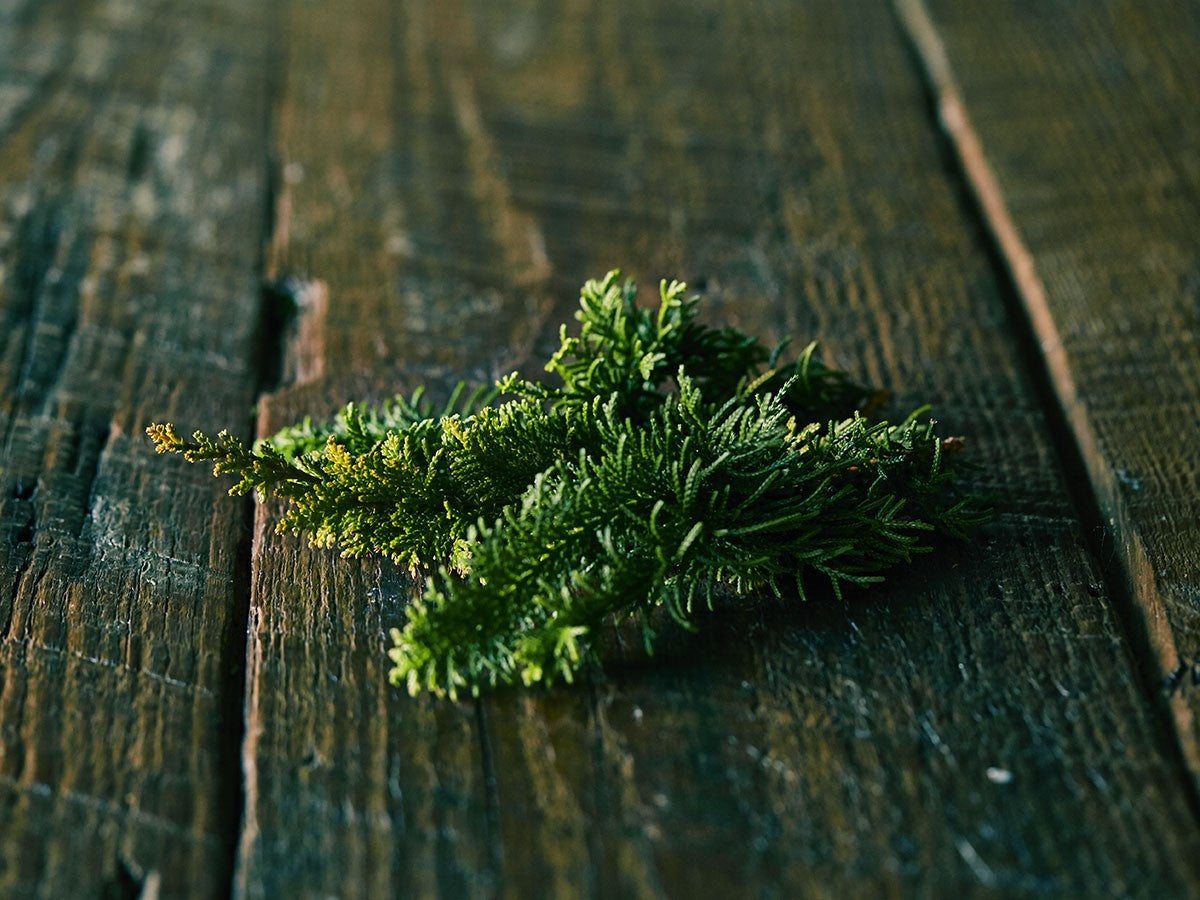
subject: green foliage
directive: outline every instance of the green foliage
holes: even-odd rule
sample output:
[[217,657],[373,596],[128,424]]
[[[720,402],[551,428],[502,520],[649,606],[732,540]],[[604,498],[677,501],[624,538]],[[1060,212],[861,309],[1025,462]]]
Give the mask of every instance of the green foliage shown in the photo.
[[[958,439],[941,440],[921,409],[897,426],[865,417],[876,396],[819,360],[814,343],[787,365],[750,335],[700,324],[695,298],[684,298],[684,284],[663,282],[657,311],[637,306],[634,287],[614,272],[582,288],[578,336],[562,330],[561,347],[545,368],[559,379],[552,386],[509,376],[488,391],[459,391],[438,411],[420,393],[372,407],[350,404],[331,424],[300,423],[249,449],[226,433],[184,441],[169,424],[147,429],[160,450],[215,463],[214,472],[239,476],[232,492],[274,494],[290,502],[279,529],[307,533],[315,545],[340,547],[345,555],[380,552],[426,576],[424,594],[410,604],[407,623],[393,630],[393,682],[454,697],[498,684],[569,681],[592,659],[605,622],[663,607],[686,628],[721,587],[805,596],[805,576],[819,574],[833,585],[873,583],[889,568],[925,550],[932,532],[961,537],[989,515],[977,500],[954,489],[952,462]],[[655,635],[643,624],[648,649]]]

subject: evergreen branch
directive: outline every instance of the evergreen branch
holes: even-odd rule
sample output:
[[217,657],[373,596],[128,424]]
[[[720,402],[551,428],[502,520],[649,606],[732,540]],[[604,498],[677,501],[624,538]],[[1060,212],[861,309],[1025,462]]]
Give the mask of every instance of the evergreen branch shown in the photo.
[[931,532],[961,537],[989,516],[979,500],[956,491],[954,461],[962,439],[941,439],[921,409],[897,425],[867,419],[878,396],[822,362],[812,343],[791,363],[780,364],[786,343],[771,351],[740,331],[703,326],[683,284],[662,282],[658,310],[639,308],[634,287],[614,272],[582,289],[578,335],[562,332],[561,346],[545,367],[559,382],[536,384],[511,375],[484,391],[460,387],[440,410],[418,393],[373,407],[350,403],[331,423],[302,422],[248,448],[226,433],[184,441],[169,424],[147,429],[159,450],[214,463],[215,473],[240,476],[233,491],[278,495],[289,502],[279,529],[305,532],[317,546],[339,546],[347,556],[377,551],[429,576],[403,627],[393,630],[393,681],[454,696],[499,684],[568,681],[597,657],[597,636],[605,622],[662,607],[687,628],[725,585],[741,592],[764,588],[782,596],[791,584],[803,599],[806,572],[821,575],[838,594],[844,584],[873,584],[889,568],[928,550]]
[[802,597],[804,568],[823,574],[838,592],[843,583],[865,584],[880,580],[883,570],[929,549],[920,539],[943,523],[974,524],[984,517],[976,504],[946,496],[940,442],[929,425],[869,425],[862,417],[848,420],[825,432],[796,433],[783,401],[767,395],[751,406],[727,404],[715,414],[708,413],[698,390],[684,377],[678,398],[667,398],[660,413],[638,428],[614,415],[617,404],[611,399],[600,418],[599,451],[559,462],[537,478],[518,504],[508,507],[498,521],[474,532],[468,570],[461,579],[444,570],[411,611],[405,629],[394,632],[393,677],[413,690],[457,691],[513,681],[568,681],[592,653],[597,632],[606,619],[664,605],[677,620],[690,626],[697,598],[709,603],[719,585],[731,584],[741,591],[765,587],[780,595],[785,582],[794,580]]
[[212,461],[214,475],[236,474],[241,478],[230,490],[230,494],[239,495],[256,489],[262,496],[272,492],[286,497],[320,481],[319,474],[286,457],[266,443],[252,451],[246,448],[242,441],[223,430],[214,439],[197,430],[190,442],[181,438],[172,424],[151,424],[147,430],[159,453],[179,453],[189,462]]

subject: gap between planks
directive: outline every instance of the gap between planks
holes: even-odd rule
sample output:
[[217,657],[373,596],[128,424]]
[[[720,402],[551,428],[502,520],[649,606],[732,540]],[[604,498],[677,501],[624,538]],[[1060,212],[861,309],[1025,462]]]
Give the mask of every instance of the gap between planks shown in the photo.
[[[290,284],[277,282],[280,247],[286,245],[292,202],[279,156],[277,127],[274,118],[279,108],[286,49],[282,43],[285,38],[280,29],[271,29],[268,39],[262,131],[264,193],[257,265],[260,282],[255,343],[257,348],[256,405],[248,429],[255,439],[263,437],[270,394],[282,383],[293,340],[299,304]],[[229,819],[229,879],[224,898],[246,896],[245,885],[240,883],[244,869],[242,857],[257,835],[257,781],[254,763],[258,728],[249,719],[259,682],[256,667],[261,657],[251,643],[258,638],[253,607],[256,551],[269,527],[269,512],[253,493],[241,499],[246,532],[238,547],[239,605],[235,618],[230,657],[240,662],[230,670],[226,706],[230,721],[235,724],[235,733],[229,737],[233,760],[227,768],[236,792],[236,812]]]

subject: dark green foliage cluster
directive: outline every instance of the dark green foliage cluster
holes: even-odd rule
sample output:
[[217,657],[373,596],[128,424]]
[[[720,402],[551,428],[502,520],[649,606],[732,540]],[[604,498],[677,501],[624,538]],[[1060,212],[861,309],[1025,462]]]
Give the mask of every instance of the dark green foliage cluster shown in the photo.
[[[561,347],[546,366],[559,380],[552,386],[509,376],[487,392],[458,391],[443,409],[434,409],[420,393],[372,408],[351,404],[330,424],[301,423],[249,448],[227,434],[183,440],[169,424],[148,429],[159,450],[215,462],[215,471],[241,477],[232,491],[270,493],[290,501],[280,529],[306,532],[317,546],[339,546],[346,555],[380,552],[426,576],[424,594],[410,604],[407,624],[393,631],[393,681],[454,696],[501,683],[570,681],[595,652],[605,622],[663,607],[683,625],[723,587],[805,595],[805,573],[818,573],[834,586],[877,582],[888,567],[912,558],[933,531],[959,536],[988,516],[976,499],[958,494],[952,483],[954,439],[944,441],[916,413],[899,425],[869,421],[862,413],[873,397],[841,372],[820,363],[812,344],[788,364],[745,333],[702,325],[682,283],[663,284],[657,311],[637,306],[634,288],[614,272],[583,287],[577,337],[563,329]],[[641,616],[647,648],[653,639],[648,617]]]

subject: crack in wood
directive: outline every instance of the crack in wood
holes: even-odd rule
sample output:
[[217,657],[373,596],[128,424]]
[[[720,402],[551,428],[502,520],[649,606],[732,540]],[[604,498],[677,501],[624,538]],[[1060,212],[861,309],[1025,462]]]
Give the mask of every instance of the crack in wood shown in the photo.
[[247,735],[247,688],[249,625],[252,599],[253,561],[256,517],[260,514],[253,497],[246,497],[241,504],[244,527],[236,548],[237,561],[234,567],[234,595],[237,599],[223,641],[223,656],[228,662],[221,690],[220,714],[222,721],[218,768],[232,787],[226,794],[223,836],[230,876],[226,883],[227,890],[232,896],[242,829],[247,807],[247,774],[244,758]]
[[[144,667],[133,666],[126,663],[87,655],[79,651],[32,641],[23,637],[19,642],[24,648],[24,652],[45,656],[70,658],[78,662],[103,670],[145,678],[186,695],[209,699],[216,699],[218,695],[213,691],[188,681],[184,681]],[[35,585],[46,574],[44,565],[35,580]]]
[[289,336],[294,330],[299,305],[298,296],[304,287],[296,279],[288,277],[268,280],[263,283],[260,293],[259,319],[255,343],[258,348],[258,389],[260,393],[270,392],[279,388],[284,380],[285,364],[288,357]]
[[89,793],[72,790],[63,790],[50,783],[36,780],[23,780],[0,772],[0,787],[35,798],[50,799],[97,812],[115,818],[127,818],[135,821],[140,825],[160,833],[213,846],[220,840],[216,835],[198,832],[193,828],[184,827],[167,818]]
[[294,387],[319,381],[325,373],[325,322],[329,306],[328,289],[324,282],[295,275],[290,275],[264,282],[262,292],[258,338],[260,372],[259,378],[260,392],[269,394],[285,387]]
[[501,897],[504,893],[504,871],[503,866],[504,850],[501,838],[500,815],[500,806],[493,740],[487,702],[480,697],[474,700],[475,712],[475,723],[479,744],[480,762],[485,800],[485,834],[484,838],[489,866],[494,874],[494,894]]
[[[32,545],[37,526],[37,518],[35,502],[38,491],[38,485],[36,481],[26,484],[18,477],[13,483],[9,494],[14,507],[13,522],[9,543],[15,548],[28,544]],[[23,518],[17,512],[22,509],[26,509]]]
[[75,443],[77,458],[69,467],[78,476],[81,486],[78,495],[84,498],[80,511],[79,521],[75,536],[81,537],[92,515],[96,503],[100,471],[112,432],[110,423],[106,420],[102,423],[89,422],[85,421],[80,429],[80,433]]
[[3,612],[4,619],[0,626],[0,647],[9,640],[24,576],[34,558],[36,549],[35,544],[38,522],[35,500],[38,490],[37,482],[27,486],[18,477],[10,491],[12,518],[9,541],[12,553],[17,557],[16,565],[12,567],[12,582],[7,607]]
[[131,182],[138,182],[146,175],[151,159],[152,138],[147,124],[143,121],[135,126],[130,145],[129,157],[127,162],[126,177]]

